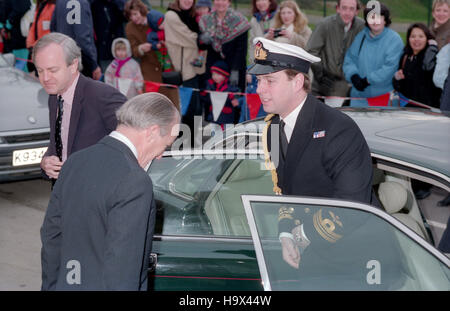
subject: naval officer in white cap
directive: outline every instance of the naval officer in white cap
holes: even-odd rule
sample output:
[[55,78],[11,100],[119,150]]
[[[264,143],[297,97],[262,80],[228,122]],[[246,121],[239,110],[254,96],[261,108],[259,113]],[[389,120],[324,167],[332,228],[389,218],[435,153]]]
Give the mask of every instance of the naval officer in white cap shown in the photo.
[[[360,130],[354,121],[342,112],[326,105],[309,94],[311,84],[308,74],[311,63],[319,62],[320,58],[313,56],[297,46],[275,42],[258,36],[253,42],[255,46],[254,64],[249,68],[249,73],[257,76],[258,86],[257,90],[264,109],[269,114],[265,119],[268,124],[264,139],[267,157],[279,159],[278,165],[273,167],[272,174],[274,185],[274,191],[282,194],[346,199],[375,205],[379,204],[372,190],[372,163],[369,148]],[[314,216],[318,221],[302,221],[293,209],[281,207],[279,213],[279,225],[280,239],[283,249],[283,259],[294,268],[298,268],[300,261],[299,242],[307,245],[314,243],[335,243],[344,238],[346,231],[345,217],[335,218],[325,211],[320,215],[310,215],[311,220]],[[279,146],[271,146],[271,133],[279,136]],[[279,131],[275,130],[279,125]]]

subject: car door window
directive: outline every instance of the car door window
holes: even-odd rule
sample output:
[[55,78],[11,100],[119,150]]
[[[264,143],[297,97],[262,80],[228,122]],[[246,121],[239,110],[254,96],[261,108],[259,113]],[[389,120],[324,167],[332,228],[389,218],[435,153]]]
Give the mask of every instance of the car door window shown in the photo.
[[154,161],[148,170],[154,185],[154,194],[157,207],[157,217],[155,234],[172,235],[205,235],[243,237],[250,237],[250,232],[241,199],[241,194],[263,194],[272,193],[272,183],[269,171],[265,170],[261,159],[255,159],[254,155],[238,157],[234,156],[221,158],[217,157],[206,158],[182,157],[184,158],[167,157]]
[[[440,253],[412,231],[392,217],[380,210],[366,205],[342,201],[305,198],[244,196],[244,203],[265,288],[276,290],[450,290],[449,259]],[[298,268],[291,267],[283,258],[279,232],[290,233],[300,253],[300,259]]]

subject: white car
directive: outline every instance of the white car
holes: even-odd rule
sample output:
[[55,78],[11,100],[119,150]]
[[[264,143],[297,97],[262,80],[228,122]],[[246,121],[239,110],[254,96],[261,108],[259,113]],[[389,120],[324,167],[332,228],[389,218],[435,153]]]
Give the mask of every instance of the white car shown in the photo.
[[0,55],[0,92],[1,96],[0,103],[0,182],[34,178],[42,176],[39,164],[42,157],[46,150],[49,143],[49,121],[48,96],[37,79],[24,72],[13,67],[14,56],[11,54]]

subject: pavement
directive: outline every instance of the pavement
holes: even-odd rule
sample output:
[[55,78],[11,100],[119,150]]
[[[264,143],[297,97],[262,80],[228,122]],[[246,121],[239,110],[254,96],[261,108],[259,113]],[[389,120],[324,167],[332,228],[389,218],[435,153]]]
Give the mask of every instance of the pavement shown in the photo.
[[43,180],[33,180],[31,181],[17,182],[0,184],[0,291],[33,291],[40,290],[41,282],[41,267],[40,254],[41,244],[39,232],[43,221],[50,194],[50,183]]

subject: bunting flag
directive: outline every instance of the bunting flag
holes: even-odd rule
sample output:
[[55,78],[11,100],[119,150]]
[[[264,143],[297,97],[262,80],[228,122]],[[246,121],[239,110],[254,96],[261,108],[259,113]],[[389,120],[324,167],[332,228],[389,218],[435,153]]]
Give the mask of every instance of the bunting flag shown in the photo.
[[225,92],[209,91],[212,105],[212,109],[214,121],[217,121],[225,104],[228,97],[228,93]]
[[390,98],[390,93],[387,93],[379,96],[368,98],[367,99],[368,105],[371,106],[388,106]]
[[258,94],[246,94],[247,108],[248,106],[249,112],[250,120],[255,119],[258,115],[259,111],[261,107],[261,101]]
[[192,95],[193,91],[193,88],[184,87],[180,87],[178,88],[179,92],[180,102],[181,108],[181,112],[183,116],[185,115],[188,109]]
[[118,88],[121,93],[126,96],[127,96],[127,94],[133,81],[132,79],[122,78],[118,78]]
[[28,55],[29,53],[27,49],[17,49],[19,50],[14,50],[12,51],[15,56],[16,60],[15,67],[16,68],[23,71],[28,73],[28,68],[27,63]]
[[404,107],[409,103],[409,99],[399,92],[398,91],[399,101],[399,105],[402,107]]
[[161,83],[159,83],[148,81],[144,81],[145,83],[145,92],[158,92],[160,87]]

